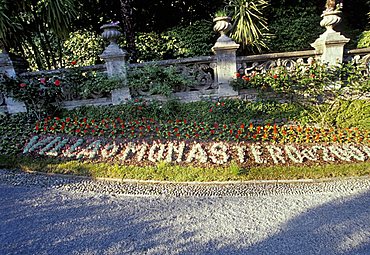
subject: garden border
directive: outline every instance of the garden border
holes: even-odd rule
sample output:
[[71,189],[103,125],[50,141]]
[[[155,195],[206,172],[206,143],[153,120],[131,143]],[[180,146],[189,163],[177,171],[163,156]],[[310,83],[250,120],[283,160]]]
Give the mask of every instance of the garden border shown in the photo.
[[36,179],[28,176],[23,176],[23,184],[29,186],[40,186],[48,188],[55,188],[64,191],[94,193],[100,195],[125,196],[146,196],[179,197],[247,197],[269,195],[314,194],[321,192],[343,192],[344,190],[351,191],[356,189],[364,190],[370,188],[370,176],[335,178],[311,179],[289,180],[265,180],[243,181],[217,182],[173,182],[165,181],[117,179],[105,178],[96,178],[84,176],[79,176],[47,173],[32,171],[0,169],[0,180],[2,180],[2,172],[16,172],[16,185],[22,185],[21,175],[33,174]]

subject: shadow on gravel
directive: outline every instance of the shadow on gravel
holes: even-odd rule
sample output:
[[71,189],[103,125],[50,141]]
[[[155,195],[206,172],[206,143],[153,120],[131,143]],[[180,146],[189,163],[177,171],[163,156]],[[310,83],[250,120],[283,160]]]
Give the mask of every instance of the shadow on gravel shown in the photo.
[[279,233],[251,246],[245,233],[246,226],[240,223],[247,215],[245,211],[247,206],[252,206],[245,202],[246,206],[234,206],[243,198],[185,198],[121,197],[117,199],[108,196],[65,192],[51,189],[20,187],[0,184],[0,254],[249,254],[281,254],[366,255],[370,254],[370,191],[345,199],[338,199],[310,210],[287,222]]
[[346,200],[335,200],[331,202],[310,210],[289,221],[281,227],[281,231],[265,240],[250,247],[235,249],[235,245],[227,246],[213,254],[256,254],[260,255],[265,254],[298,255],[307,254],[311,255],[315,254],[330,255],[370,255],[370,193],[369,191]]
[[[168,229],[158,226],[156,217],[147,217],[144,212],[158,215],[162,212],[145,208],[147,210],[140,210],[146,204],[135,198],[122,202],[115,202],[104,196],[82,195],[80,199],[78,193],[72,197],[63,193],[39,188],[0,186],[0,224],[1,228],[0,235],[0,254],[130,254],[136,250],[146,251],[152,247],[156,247],[161,242],[155,237],[160,233],[167,233]],[[168,247],[170,243],[162,244]]]

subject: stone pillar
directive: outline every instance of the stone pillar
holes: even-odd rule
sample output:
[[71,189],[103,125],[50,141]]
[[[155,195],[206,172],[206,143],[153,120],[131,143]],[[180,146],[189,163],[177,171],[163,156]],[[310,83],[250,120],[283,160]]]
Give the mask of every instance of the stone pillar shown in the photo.
[[122,82],[122,88],[117,89],[112,92],[112,104],[116,105],[131,99],[129,88],[127,86],[127,79],[126,60],[127,52],[119,47],[117,40],[121,34],[118,30],[119,27],[117,22],[104,25],[100,28],[105,30],[102,34],[102,38],[110,40],[110,44],[108,45],[100,56],[104,60],[107,71],[108,77],[110,78],[114,77],[120,79]]
[[[5,95],[0,95],[0,101],[4,101],[5,102],[0,102],[0,105],[5,103],[5,111],[10,114],[13,114],[27,111],[24,103],[16,101],[13,98],[4,96]],[[4,73],[5,74],[9,77],[14,78],[16,77],[16,73],[12,62],[7,53],[3,52],[1,53],[0,54],[0,73]]]
[[217,40],[212,50],[215,53],[217,62],[216,72],[218,85],[219,85],[218,92],[220,96],[235,96],[239,93],[233,89],[230,85],[230,81],[234,78],[237,69],[236,60],[236,51],[239,47],[239,44],[237,44],[230,38],[225,34],[230,30],[231,26],[229,17],[219,17],[214,19],[215,23],[214,30],[221,33],[221,36]]
[[345,44],[349,42],[349,39],[342,35],[341,33],[334,30],[334,27],[341,22],[341,17],[339,16],[342,12],[341,11],[342,6],[339,4],[333,7],[327,4],[327,8],[322,15],[323,19],[320,23],[321,26],[326,28],[326,30],[315,42],[310,45],[321,55],[321,63],[327,63],[330,65],[334,65],[343,61],[344,48]]

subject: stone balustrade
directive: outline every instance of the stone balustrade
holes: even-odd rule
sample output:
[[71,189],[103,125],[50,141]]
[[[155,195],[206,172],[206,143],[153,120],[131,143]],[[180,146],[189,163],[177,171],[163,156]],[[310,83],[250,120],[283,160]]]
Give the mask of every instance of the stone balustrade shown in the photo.
[[[213,29],[221,34],[212,49],[215,54],[214,56],[203,56],[190,58],[166,60],[132,64],[126,62],[127,52],[119,47],[116,41],[121,34],[118,30],[118,23],[110,23],[102,26],[104,38],[111,42],[100,56],[105,64],[83,67],[77,69],[83,72],[95,71],[108,73],[108,77],[119,76],[122,80],[122,88],[115,90],[107,97],[84,100],[71,88],[66,83],[64,108],[72,108],[84,105],[115,105],[131,99],[132,95],[144,97],[149,100],[154,99],[167,100],[161,96],[151,95],[138,89],[132,92],[127,86],[127,73],[130,69],[139,68],[147,65],[168,66],[175,66],[179,72],[195,76],[196,80],[195,84],[179,91],[173,91],[172,97],[186,102],[226,97],[240,97],[249,100],[248,95],[233,90],[229,83],[235,76],[235,72],[246,74],[253,72],[265,72],[271,68],[282,66],[289,68],[299,63],[307,64],[312,58],[333,65],[339,62],[353,62],[366,66],[369,73],[370,61],[370,48],[363,49],[345,50],[344,46],[349,40],[333,29],[340,21],[341,10],[330,10],[323,11],[321,26],[325,27],[326,31],[312,44],[313,50],[264,54],[245,56],[236,56],[236,51],[240,46],[226,35],[230,27],[230,17],[219,17],[213,20],[217,23]],[[70,72],[76,71],[75,67],[63,69],[33,72],[22,72],[17,69],[17,75],[21,77],[27,77],[58,76]],[[6,98],[0,92],[0,112],[14,113],[25,110],[24,105],[16,102],[10,98]],[[0,73],[6,73],[12,77],[16,75],[16,69],[14,64],[7,54],[1,53],[0,58]]]

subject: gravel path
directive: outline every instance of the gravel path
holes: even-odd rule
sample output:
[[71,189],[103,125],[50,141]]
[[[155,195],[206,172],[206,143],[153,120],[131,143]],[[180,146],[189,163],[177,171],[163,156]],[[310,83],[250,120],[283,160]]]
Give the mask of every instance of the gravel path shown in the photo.
[[[168,184],[156,189],[149,185],[125,184],[53,177],[0,170],[0,254],[249,254],[323,254],[327,255],[336,254],[370,254],[370,178],[314,184],[272,184],[223,185],[218,189],[213,185],[200,186],[196,185],[175,186]],[[233,192],[234,196],[219,196],[228,190]],[[139,193],[142,195],[126,195]],[[242,192],[234,191],[241,188]]]

